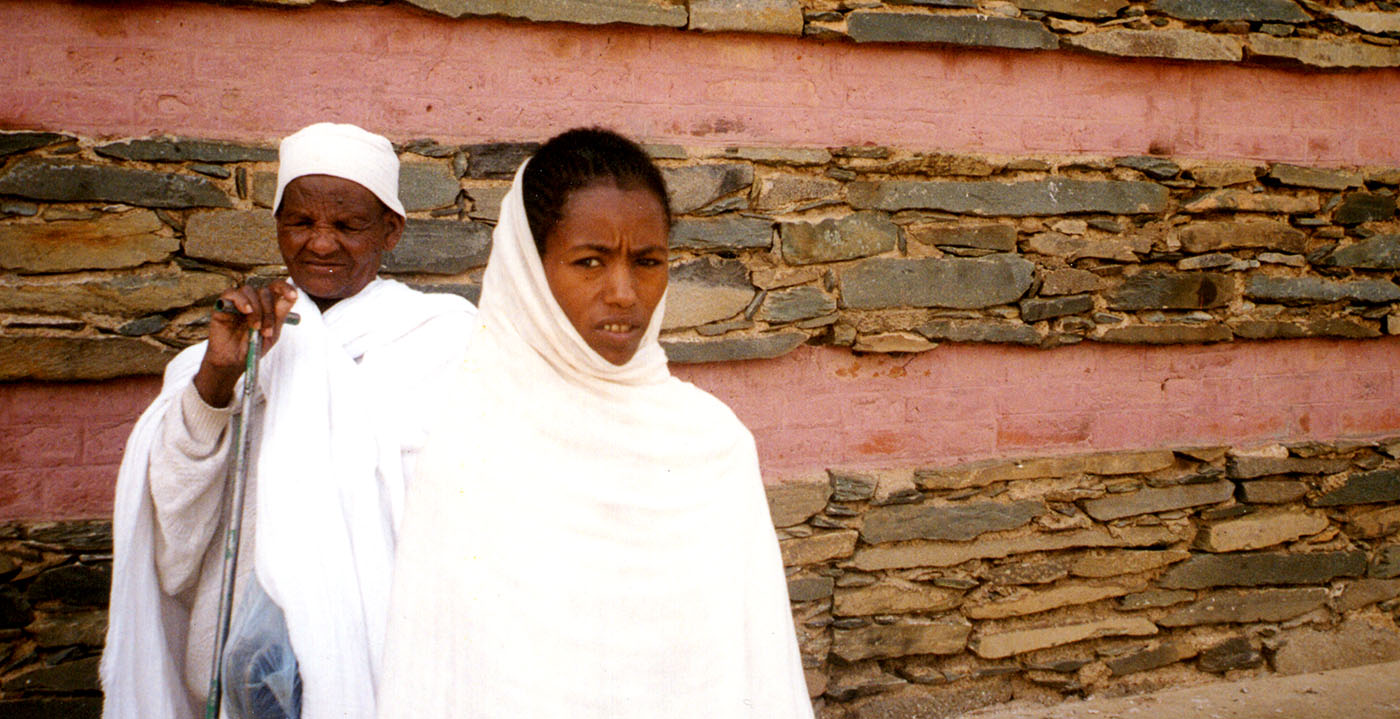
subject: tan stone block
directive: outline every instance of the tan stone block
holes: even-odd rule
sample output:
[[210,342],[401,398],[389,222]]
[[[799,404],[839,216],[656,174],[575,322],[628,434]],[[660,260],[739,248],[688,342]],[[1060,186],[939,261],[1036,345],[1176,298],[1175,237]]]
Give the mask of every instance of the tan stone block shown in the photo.
[[1061,38],[1066,45],[1088,51],[1116,56],[1234,62],[1242,59],[1241,43],[1235,38],[1212,33],[1189,30],[1155,29],[1149,30],[1111,29],[1090,34]]
[[1175,455],[1169,450],[1152,450],[1148,451],[1129,451],[1098,454],[1086,456],[1084,459],[1083,472],[1100,475],[1116,475],[1148,473],[1171,467],[1175,462]]
[[1239,248],[1264,248],[1290,253],[1300,253],[1306,249],[1307,235],[1283,222],[1255,220],[1236,222],[1225,221],[1213,222],[1195,222],[1177,229],[1174,234],[1181,247],[1189,252],[1200,253]]
[[972,638],[967,646],[980,657],[994,659],[1007,657],[1095,638],[1115,636],[1151,636],[1158,632],[1156,625],[1143,617],[1115,617],[1099,621],[1063,626],[1016,630],[990,634],[981,634]]
[[1149,252],[1151,248],[1151,238],[1139,235],[1132,235],[1108,239],[1093,239],[1067,236],[1056,232],[1042,232],[1031,236],[1026,245],[1027,250],[1033,253],[1055,257],[1062,257],[1070,261],[1086,258],[1094,258],[1136,263],[1139,255]]
[[1042,590],[1021,589],[1007,597],[976,603],[964,603],[961,613],[972,619],[995,619],[1033,614],[1067,606],[1086,604],[1139,591],[1146,587],[1144,582],[1099,585],[1075,582],[1067,582]]
[[1391,506],[1360,513],[1350,518],[1349,523],[1357,534],[1364,538],[1372,538],[1386,536],[1400,529],[1400,506]]
[[932,623],[876,625],[854,630],[834,630],[833,653],[848,662],[879,658],[890,658],[922,654],[953,654],[961,652],[966,647],[971,625],[965,620],[959,617],[943,619]]
[[222,275],[204,272],[178,272],[162,268],[158,270],[119,275],[70,277],[19,277],[0,283],[0,310],[15,311],[32,311],[66,315],[89,313],[136,316],[189,306],[215,297],[221,292],[234,286],[233,280]]
[[1190,551],[1183,549],[1166,549],[1164,550],[1135,550],[1097,551],[1086,553],[1075,560],[1069,567],[1070,574],[1083,577],[1106,577],[1145,572],[1161,568],[1186,559],[1190,556]]
[[879,506],[901,503],[917,500],[921,496],[913,480],[913,471],[906,469],[881,471],[874,473],[876,484],[871,501],[874,505]]
[[1332,603],[1337,612],[1345,613],[1400,596],[1400,579],[1371,579],[1359,579],[1347,585],[1342,592]]
[[1281,675],[1303,674],[1400,660],[1400,632],[1393,621],[1377,617],[1356,617],[1345,621],[1334,630],[1322,630],[1309,627],[1300,628],[1283,633],[1281,645],[1274,656],[1275,671]]
[[1318,533],[1329,526],[1328,518],[1319,512],[1285,510],[1258,512],[1243,516],[1204,524],[1195,538],[1194,546],[1209,552],[1230,552],[1264,548]]
[[1316,196],[1296,196],[1262,193],[1255,193],[1241,189],[1222,189],[1207,193],[1187,203],[1183,209],[1191,213],[1225,210],[1287,214],[1315,213],[1321,209],[1321,201]]
[[1378,46],[1360,42],[1297,38],[1280,38],[1261,33],[1251,33],[1248,37],[1248,44],[1251,54],[1266,57],[1287,59],[1322,68],[1400,67],[1400,47]]
[[163,261],[179,248],[179,242],[163,230],[164,226],[153,211],[139,210],[116,215],[105,215],[89,221],[26,222],[0,225],[0,268],[28,272],[57,272],[134,267],[146,263]]
[[63,381],[105,379],[124,376],[161,374],[166,363],[177,353],[173,349],[137,338],[119,337],[0,337],[0,380],[30,379]]
[[1335,9],[1329,11],[1332,16],[1347,24],[1373,34],[1400,33],[1400,13],[1394,12],[1376,12],[1353,10]]
[[185,254],[191,257],[240,266],[277,265],[284,263],[277,243],[276,222],[270,210],[259,210],[241,211],[226,210],[194,212],[187,219],[185,227]]
[[982,537],[970,542],[913,541],[863,548],[854,555],[852,566],[865,571],[926,566],[935,567],[953,566],[972,559],[990,559],[1025,553],[1085,547],[1119,547],[1169,544],[1190,538],[1190,526],[1142,526],[1125,527],[1112,532],[1101,528],[1046,534],[1033,534],[1011,537]]
[[1089,271],[1070,268],[1066,269],[1047,270],[1043,272],[1040,292],[1042,296],[1077,294],[1095,291],[1103,288],[1105,284],[1102,278]]
[[1189,605],[1175,609],[1156,620],[1158,624],[1165,627],[1193,626],[1207,624],[1225,624],[1286,621],[1323,606],[1327,599],[1328,590],[1321,587],[1299,587],[1234,590],[1226,590],[1207,594]]
[[797,538],[781,541],[780,545],[784,566],[808,565],[851,556],[854,550],[858,536],[856,530],[839,530],[804,538]]
[[905,332],[892,332],[872,335],[861,335],[856,339],[853,349],[857,351],[883,353],[897,353],[920,352],[935,348],[936,344],[920,336]]
[[789,527],[803,522],[823,509],[826,505],[831,492],[830,483],[825,473],[803,477],[791,478],[765,487],[771,518],[775,527]]
[[1205,187],[1222,187],[1254,181],[1257,177],[1259,171],[1266,167],[1263,163],[1204,162],[1197,164],[1184,163],[1188,171],[1198,184]]
[[918,469],[915,473],[915,481],[921,489],[957,489],[984,486],[998,482],[1058,477],[1085,473],[1087,461],[1084,455],[1017,460],[986,460],[945,468]]
[[896,614],[943,611],[957,606],[962,596],[961,592],[929,585],[895,580],[891,580],[884,583],[856,589],[837,591],[834,596],[833,613],[840,616],[865,616],[879,614]]

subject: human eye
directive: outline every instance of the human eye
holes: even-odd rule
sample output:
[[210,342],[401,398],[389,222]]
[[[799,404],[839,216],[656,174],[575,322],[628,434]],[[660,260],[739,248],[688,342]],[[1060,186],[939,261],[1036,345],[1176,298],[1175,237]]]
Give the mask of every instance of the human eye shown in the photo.
[[593,269],[601,267],[602,265],[600,258],[593,256],[587,256],[575,260],[573,264],[582,268]]

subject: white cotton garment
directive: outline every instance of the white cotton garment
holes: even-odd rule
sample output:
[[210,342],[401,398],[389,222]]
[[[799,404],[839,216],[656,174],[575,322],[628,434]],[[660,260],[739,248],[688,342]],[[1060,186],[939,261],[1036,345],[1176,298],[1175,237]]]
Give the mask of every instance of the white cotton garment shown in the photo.
[[441,426],[431,435],[407,498],[392,597],[380,703],[380,719],[564,719],[809,719],[812,713],[801,666],[776,539],[767,508],[752,437],[728,408],[705,392],[671,377],[657,339],[663,308],[656,308],[639,352],[624,366],[612,365],[587,346],[551,295],[525,218],[518,175],[503,205],[483,286],[479,324]]
[[[283,611],[303,682],[302,719],[368,719],[376,715],[375,699],[398,522],[402,512],[407,457],[423,440],[407,436],[417,413],[430,412],[433,404],[412,391],[446,355],[460,357],[475,326],[471,305],[456,296],[422,294],[395,281],[379,279],[322,313],[303,292],[292,309],[301,315],[301,324],[285,327],[278,342],[262,360],[258,389],[265,400],[258,456],[251,459],[256,478],[255,523],[254,569],[261,584]],[[109,626],[102,667],[106,719],[187,719],[201,712],[186,690],[181,672],[190,626],[209,626],[212,622],[191,622],[191,607],[162,592],[156,567],[156,531],[148,459],[159,436],[159,420],[188,386],[202,359],[203,343],[181,353],[167,369],[162,393],[136,424],[119,473],[114,516],[114,573]],[[205,564],[199,583],[218,582],[219,567]]]

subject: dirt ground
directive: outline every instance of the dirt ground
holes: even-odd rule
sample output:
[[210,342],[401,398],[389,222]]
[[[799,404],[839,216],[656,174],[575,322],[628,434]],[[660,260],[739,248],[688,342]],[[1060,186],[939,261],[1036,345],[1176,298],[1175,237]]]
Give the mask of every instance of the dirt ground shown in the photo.
[[1279,717],[1305,719],[1400,719],[1400,661],[1318,673],[1218,683],[1170,690],[1130,697],[1073,701],[1049,707],[1023,703],[1016,703],[987,708],[964,714],[960,719],[1274,719]]

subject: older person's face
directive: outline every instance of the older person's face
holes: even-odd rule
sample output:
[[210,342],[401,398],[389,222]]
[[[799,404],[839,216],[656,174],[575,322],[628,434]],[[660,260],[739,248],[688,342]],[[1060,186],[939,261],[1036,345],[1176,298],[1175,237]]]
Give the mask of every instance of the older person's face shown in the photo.
[[327,175],[308,175],[294,179],[286,186],[276,218],[279,247],[292,280],[324,310],[338,301],[356,294],[376,277],[382,255],[397,245],[403,230],[403,219],[385,207],[372,192],[356,182]]
[[638,349],[650,319],[666,290],[668,274],[667,259],[669,229],[662,205],[650,191],[642,189],[620,189],[608,183],[595,183],[569,193],[560,219],[546,237],[542,263],[550,289],[573,326],[592,349],[615,366],[627,363]]

